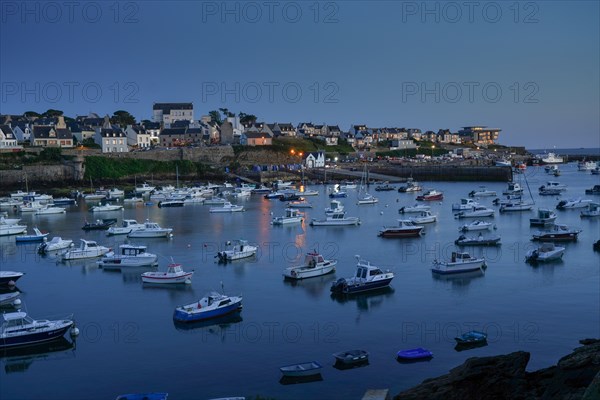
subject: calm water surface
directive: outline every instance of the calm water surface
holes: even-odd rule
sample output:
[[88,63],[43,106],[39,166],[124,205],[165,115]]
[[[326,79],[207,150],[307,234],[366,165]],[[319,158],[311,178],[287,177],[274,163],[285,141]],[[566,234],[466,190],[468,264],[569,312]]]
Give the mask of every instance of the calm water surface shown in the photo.
[[[497,215],[493,220],[503,245],[496,249],[470,249],[472,254],[485,255],[489,266],[484,276],[439,279],[430,274],[432,260],[449,257],[464,220],[454,220],[450,205],[477,187],[479,183],[430,182],[424,186],[444,191],[444,202],[430,204],[440,220],[426,226],[426,235],[416,239],[379,239],[376,234],[383,225],[395,224],[400,206],[414,204],[415,195],[392,192],[377,193],[379,205],[356,207],[354,192],[343,200],[349,215],[362,218],[359,227],[311,227],[307,223],[286,227],[270,226],[271,214],[282,215],[285,204],[257,196],[245,201],[247,212],[230,215],[210,214],[206,205],[167,209],[137,205],[101,217],[147,219],[175,228],[173,239],[135,239],[160,256],[160,270],[172,260],[195,272],[192,284],[181,288],[143,286],[139,270],[116,272],[99,269],[93,261],[65,264],[35,255],[35,245],[15,245],[13,237],[0,237],[2,269],[27,272],[18,283],[25,309],[36,319],[73,313],[81,333],[72,347],[70,339],[34,350],[1,356],[0,395],[1,399],[112,399],[125,392],[168,391],[171,399],[197,399],[238,395],[260,395],[283,399],[310,398],[360,398],[368,388],[389,388],[394,393],[446,372],[469,358],[526,350],[532,353],[529,370],[547,367],[577,346],[580,338],[600,336],[600,253],[592,252],[592,243],[600,238],[600,219],[580,219],[578,210],[559,212],[558,221],[584,229],[576,243],[568,243],[563,261],[532,268],[524,262],[524,253],[532,247],[529,220],[535,211]],[[221,281],[227,294],[243,294],[243,312],[213,324],[176,326],[171,318],[175,306],[194,302],[210,290],[221,290]],[[334,279],[354,275],[356,254],[396,274],[390,290],[343,300],[330,297],[329,286]],[[27,224],[76,241],[83,237],[114,248],[128,239],[122,236],[106,237],[103,231],[82,232],[83,221],[95,218],[81,203],[63,215],[22,217]],[[556,179],[545,174],[542,168],[528,168],[527,175],[537,206],[555,208],[557,198],[537,196],[537,187],[549,180],[559,180],[570,187],[565,197],[584,197],[584,189],[600,183],[598,177],[577,171],[575,164],[560,167],[564,174]],[[282,280],[282,269],[302,259],[302,253],[315,249],[339,261],[337,273],[292,284]],[[279,366],[312,360],[323,363],[322,381],[287,385],[280,383]],[[261,246],[258,258],[218,266],[213,255],[229,240],[243,238]],[[332,353],[357,348],[370,351],[370,366],[343,371],[334,368]],[[488,331],[489,346],[460,352],[454,350],[454,336],[471,328]],[[393,358],[398,350],[424,346],[435,354],[430,362],[402,365]],[[321,217],[329,201],[322,187],[320,196],[308,198],[315,208],[306,210],[307,218]],[[487,182],[487,187],[500,193],[507,185]],[[491,206],[492,198],[482,198],[479,202]]]

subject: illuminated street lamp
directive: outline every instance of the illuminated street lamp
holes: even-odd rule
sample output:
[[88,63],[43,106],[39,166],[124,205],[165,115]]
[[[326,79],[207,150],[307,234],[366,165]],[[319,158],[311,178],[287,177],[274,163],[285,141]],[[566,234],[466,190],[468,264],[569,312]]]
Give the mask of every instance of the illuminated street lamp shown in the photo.
[[432,145],[431,148],[431,155],[433,159],[434,148],[435,150],[435,145]]

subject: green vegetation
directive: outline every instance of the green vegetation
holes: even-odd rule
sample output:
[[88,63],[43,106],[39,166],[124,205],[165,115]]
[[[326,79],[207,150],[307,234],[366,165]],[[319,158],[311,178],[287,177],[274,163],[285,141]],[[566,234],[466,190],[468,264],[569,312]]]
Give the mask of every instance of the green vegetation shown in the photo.
[[163,173],[170,174],[174,174],[178,167],[179,174],[184,176],[195,175],[202,176],[211,171],[210,167],[201,163],[196,163],[187,160],[177,161],[160,161],[144,159],[120,158],[119,159],[95,156],[90,156],[85,158],[85,178],[102,179],[115,179],[138,174],[142,175],[159,174]]

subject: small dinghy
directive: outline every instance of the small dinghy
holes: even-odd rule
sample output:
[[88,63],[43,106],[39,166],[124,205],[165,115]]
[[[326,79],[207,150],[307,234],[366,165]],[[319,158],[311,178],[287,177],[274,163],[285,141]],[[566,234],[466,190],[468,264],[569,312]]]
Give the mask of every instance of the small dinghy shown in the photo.
[[474,345],[484,343],[487,341],[487,334],[479,331],[470,331],[460,335],[462,336],[455,337],[455,341],[456,341],[458,345]]
[[18,301],[16,304],[15,302],[18,298],[20,296],[20,292],[17,291],[13,293],[0,294],[0,306],[10,306],[17,305]]
[[105,230],[116,223],[118,219],[110,218],[112,219],[107,219],[97,220],[94,222],[90,223],[86,221],[82,229],[86,231],[93,230]]
[[466,224],[459,228],[459,231],[463,231],[464,232],[468,231],[481,230],[485,230],[489,229],[492,225],[491,223],[479,220],[477,220],[471,223],[467,224]]
[[332,354],[336,360],[336,364],[346,366],[350,366],[363,364],[368,363],[369,353],[363,350],[347,350],[349,351],[344,351]]
[[565,247],[556,246],[552,243],[544,243],[536,249],[528,251],[525,257],[525,261],[529,263],[545,262],[557,260],[561,259],[565,251]]
[[312,362],[308,362],[290,365],[280,367],[281,373],[286,377],[303,377],[315,375],[320,375],[322,367],[321,364],[315,361],[310,361]]
[[42,242],[46,240],[49,233],[47,232],[44,233],[40,231],[36,226],[34,229],[33,227],[34,233],[35,234],[29,235],[20,235],[15,237],[15,239],[17,243],[35,242]]
[[413,349],[402,350],[397,353],[397,357],[398,361],[414,361],[427,360],[432,358],[433,354],[429,350],[422,348],[415,348]]

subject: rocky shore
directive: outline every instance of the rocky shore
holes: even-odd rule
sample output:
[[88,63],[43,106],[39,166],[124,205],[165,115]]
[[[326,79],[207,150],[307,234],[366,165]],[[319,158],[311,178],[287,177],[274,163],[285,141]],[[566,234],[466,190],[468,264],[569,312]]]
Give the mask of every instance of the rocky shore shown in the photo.
[[525,371],[531,355],[527,352],[519,351],[505,355],[470,358],[463,364],[451,370],[448,374],[435,378],[425,380],[419,385],[395,396],[394,400],[425,399],[463,400],[468,399],[527,399],[596,400],[600,399],[600,339],[584,339],[579,342],[583,345],[575,349],[572,353],[561,358],[556,365],[533,372]]

